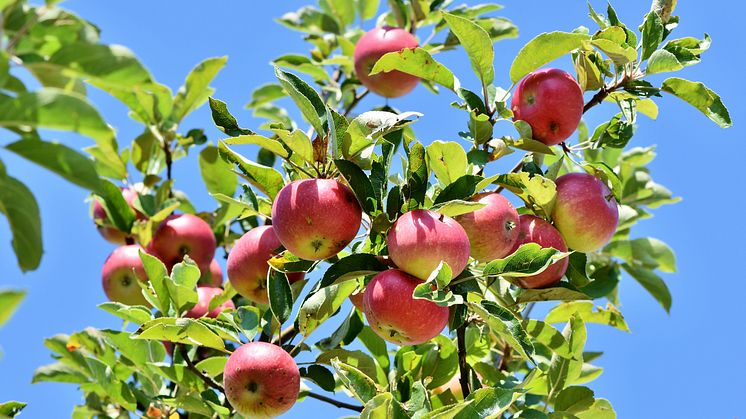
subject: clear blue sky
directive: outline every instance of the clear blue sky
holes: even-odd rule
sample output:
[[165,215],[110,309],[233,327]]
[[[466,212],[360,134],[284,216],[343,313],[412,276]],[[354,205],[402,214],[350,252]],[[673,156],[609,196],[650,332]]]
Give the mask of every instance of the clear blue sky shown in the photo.
[[[598,362],[606,371],[593,385],[597,396],[609,398],[621,418],[731,418],[745,414],[742,403],[744,378],[742,306],[746,285],[740,264],[746,257],[742,241],[746,231],[741,215],[745,206],[741,143],[746,136],[746,94],[739,69],[744,68],[742,18],[746,8],[741,2],[681,0],[677,11],[683,22],[675,35],[701,37],[706,30],[715,42],[701,64],[680,72],[681,77],[702,81],[721,94],[735,122],[735,127],[723,131],[696,111],[670,96],[660,101],[661,115],[655,123],[643,117],[632,145],[658,145],[658,157],[652,166],[654,177],[684,199],[682,203],[657,210],[655,218],[643,222],[634,235],[658,237],[677,250],[679,273],[665,276],[674,297],[670,316],[634,281],[626,277],[620,288],[621,308],[633,332],[629,335],[612,329],[590,326],[588,350],[606,350]],[[0,332],[0,400],[15,399],[30,403],[23,418],[65,418],[82,398],[73,385],[29,383],[35,367],[51,362],[41,340],[56,333],[77,331],[87,326],[118,328],[120,322],[95,307],[105,298],[100,285],[100,267],[113,246],[100,239],[87,215],[86,192],[1,150],[8,172],[21,176],[38,197],[43,219],[45,253],[40,270],[25,275],[16,267],[6,223],[0,221],[0,285],[26,288],[30,293],[14,318]],[[208,56],[229,55],[229,63],[214,83],[218,97],[226,101],[245,126],[259,125],[243,108],[253,88],[274,78],[268,61],[284,53],[307,51],[299,33],[286,30],[271,20],[303,5],[305,1],[248,1],[70,0],[63,5],[102,27],[104,42],[123,44],[134,50],[159,81],[176,89],[193,65]],[[512,57],[523,44],[540,32],[572,29],[580,24],[591,27],[584,1],[510,2],[502,14],[512,19],[521,29],[521,38],[496,44],[496,82],[509,86],[507,74]],[[421,110],[425,115],[415,128],[422,141],[453,140],[464,127],[463,114],[448,105],[454,98],[445,93],[437,98],[420,86],[412,95],[390,102],[402,110]],[[178,162],[174,171],[177,187],[186,191],[200,210],[214,207],[199,176],[194,156]],[[118,129],[120,144],[126,144],[139,133],[139,126],[128,119],[124,107],[105,95],[94,91],[92,98],[109,122]],[[286,417],[338,417],[346,413],[310,400],[296,406]],[[616,1],[621,19],[636,27],[649,6],[647,1]],[[462,52],[440,55],[466,86],[476,84]],[[219,137],[205,108],[190,117],[184,127],[204,127],[213,141]],[[594,126],[614,110],[608,105],[588,115],[589,126]],[[54,133],[46,139],[62,139],[78,147],[89,145],[88,139]],[[363,105],[375,106],[381,99],[368,98]],[[605,9],[604,2],[594,1],[596,8]],[[4,135],[0,145],[13,139]]]

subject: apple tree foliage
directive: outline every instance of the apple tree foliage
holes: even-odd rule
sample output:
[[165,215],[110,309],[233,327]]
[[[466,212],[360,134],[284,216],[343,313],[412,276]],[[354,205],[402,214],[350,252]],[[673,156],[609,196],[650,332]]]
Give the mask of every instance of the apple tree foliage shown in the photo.
[[[495,74],[508,63],[495,63],[493,43],[518,36],[518,29],[509,19],[494,16],[500,5],[455,6],[448,0],[323,0],[280,17],[278,23],[300,33],[309,44],[309,54],[285,54],[273,60],[277,82],[257,87],[246,107],[265,122],[258,127],[244,128],[208,85],[226,63],[226,58],[210,58],[196,65],[177,92],[158,82],[128,48],[99,43],[99,28],[50,1],[37,7],[20,0],[0,0],[3,33],[0,63],[0,125],[17,137],[4,148],[85,188],[103,202],[108,222],[146,246],[158,224],[174,211],[197,214],[211,224],[219,245],[227,251],[240,235],[271,218],[271,204],[278,191],[289,181],[312,177],[337,178],[351,187],[365,213],[362,234],[337,256],[320,262],[307,262],[285,251],[272,259],[267,277],[268,307],[238,297],[228,283],[211,308],[233,298],[237,307],[214,318],[186,319],[183,314],[196,303],[199,270],[189,258],[169,276],[161,261],[143,253],[148,280],[142,291],[153,308],[103,302],[101,309],[125,321],[121,330],[90,329],[45,340],[55,362],[37,369],[32,381],[74,383],[84,393],[84,402],[73,409],[73,417],[231,417],[233,413],[220,384],[227,355],[240,344],[254,340],[271,341],[304,358],[302,395],[334,404],[366,418],[615,418],[610,401],[596,396],[588,384],[603,372],[591,363],[602,354],[586,348],[586,323],[600,323],[628,332],[616,291],[625,271],[668,312],[672,298],[660,273],[676,272],[675,254],[662,240],[634,235],[633,227],[659,207],[680,199],[653,179],[648,166],[656,156],[654,147],[627,148],[639,118],[657,118],[657,99],[667,93],[686,101],[722,128],[732,125],[729,114],[719,97],[702,83],[671,75],[658,85],[647,80],[647,75],[676,72],[699,62],[712,40],[672,36],[680,21],[672,14],[674,1],[657,0],[636,26],[622,24],[612,6],[602,13],[589,6],[589,23],[570,32],[546,32],[527,42],[509,66],[511,83],[556,60],[570,60],[587,98],[584,111],[603,105],[619,112],[595,128],[581,123],[576,139],[551,148],[533,139],[529,124],[511,121],[510,88],[495,86]],[[453,217],[482,208],[467,199],[484,190],[514,195],[526,204],[518,211],[550,219],[558,175],[583,170],[607,183],[619,204],[619,228],[609,244],[595,253],[545,251],[527,244],[506,258],[484,263],[473,262],[453,281],[442,264],[413,295],[450,308],[449,328],[428,343],[394,348],[374,333],[356,308],[342,310],[344,301],[385,268],[386,232],[401,213],[424,207]],[[385,55],[373,66],[372,73],[397,70],[417,76],[425,87],[463,112],[463,129],[449,141],[426,142],[415,133],[419,112],[383,106],[363,112],[357,107],[368,92],[355,77],[352,57],[356,41],[373,23],[405,28],[420,36],[420,47]],[[42,253],[39,213],[32,193],[0,163],[0,208],[10,224],[20,269],[36,269]],[[125,104],[143,132],[136,139],[120,139],[85,97],[88,88],[101,89]],[[215,203],[214,208],[195,209],[171,175],[172,164],[198,148],[200,173]],[[550,288],[521,289],[514,278],[541,272],[560,258],[570,258],[565,279]],[[439,53],[460,48],[477,77],[477,85],[463,87],[457,75],[436,59]],[[179,125],[186,115],[208,102],[214,122],[224,135],[209,140],[204,130]],[[93,140],[84,154],[67,145],[46,140],[42,129],[74,131]],[[124,201],[118,185],[139,181],[136,212]],[[522,155],[510,173],[497,173],[492,162]],[[529,316],[536,302],[555,304],[543,320]],[[23,405],[14,401],[0,406],[0,414],[13,416]],[[327,320],[338,327],[329,337],[313,333]],[[286,272],[308,272],[306,279],[289,285]],[[357,399],[357,405],[334,400],[335,391]],[[173,358],[168,358],[162,340],[175,343]],[[0,300],[20,301],[20,294],[2,294]],[[258,146],[256,156],[245,156],[246,145]],[[3,301],[0,323],[9,315]],[[331,394],[321,396],[310,385]]]

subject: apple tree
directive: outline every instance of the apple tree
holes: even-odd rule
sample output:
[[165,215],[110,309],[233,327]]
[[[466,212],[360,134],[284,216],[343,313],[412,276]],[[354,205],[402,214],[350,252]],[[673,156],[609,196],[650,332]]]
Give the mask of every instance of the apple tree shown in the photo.
[[[589,7],[592,28],[546,32],[525,43],[507,70],[512,86],[497,87],[493,43],[519,35],[511,20],[494,16],[500,5],[453,6],[450,1],[323,0],[280,17],[279,23],[304,35],[310,53],[281,55],[273,61],[277,82],[257,87],[248,106],[264,124],[245,128],[208,85],[227,61],[218,57],[199,63],[176,93],[156,82],[133,55],[120,47],[101,45],[85,26],[68,32],[92,37],[65,53],[62,40],[44,48],[16,40],[36,52],[33,58],[6,48],[7,61],[28,67],[46,87],[39,93],[16,92],[3,99],[20,117],[6,118],[0,110],[0,124],[17,131],[26,145],[9,149],[79,184],[83,166],[92,196],[92,217],[103,238],[119,245],[103,265],[102,287],[109,300],[99,308],[125,321],[121,330],[91,328],[45,340],[55,362],[37,369],[33,381],[77,384],[84,396],[73,417],[274,417],[290,410],[301,399],[328,403],[363,418],[616,418],[611,402],[597,396],[589,385],[602,371],[592,363],[600,354],[585,347],[588,322],[629,331],[619,307],[618,285],[623,277],[637,280],[667,312],[672,298],[660,273],[676,272],[675,254],[661,239],[637,236],[632,229],[656,208],[679,200],[652,177],[648,164],[656,157],[654,147],[626,147],[636,131],[637,118],[657,118],[659,97],[668,94],[686,101],[724,129],[732,124],[721,98],[702,83],[672,76],[657,85],[647,79],[648,75],[676,72],[699,62],[711,38],[673,37],[680,19],[672,14],[676,1],[656,0],[637,26],[623,24],[610,4],[603,14]],[[451,141],[431,141],[416,134],[420,112],[384,105],[364,112],[361,100],[371,94],[393,99],[407,94],[419,83],[463,113],[463,132],[454,127]],[[79,114],[82,124],[64,125],[71,102],[83,109],[85,86],[100,88],[124,103],[144,132],[120,151],[112,131],[90,106]],[[216,206],[199,211],[180,190],[171,168],[179,159],[198,148],[201,176]],[[86,156],[61,144],[41,145],[36,128],[70,129],[96,140]],[[456,74],[436,59],[440,52],[460,49],[478,78],[477,86],[463,86]],[[204,130],[179,126],[185,115],[207,102],[221,135],[210,142]],[[12,1],[4,16],[27,13],[32,20],[8,35],[25,41],[42,21],[39,8]],[[619,110],[597,128],[587,127],[582,116],[599,105]],[[499,172],[494,161],[511,158],[518,161],[508,173]],[[537,302],[552,307],[543,319],[530,316]],[[574,75],[550,66],[557,60],[571,60]],[[225,276],[215,259],[223,253],[227,260]],[[86,163],[59,164],[59,155]],[[38,112],[24,112],[25,97]],[[64,13],[52,3],[40,8]]]

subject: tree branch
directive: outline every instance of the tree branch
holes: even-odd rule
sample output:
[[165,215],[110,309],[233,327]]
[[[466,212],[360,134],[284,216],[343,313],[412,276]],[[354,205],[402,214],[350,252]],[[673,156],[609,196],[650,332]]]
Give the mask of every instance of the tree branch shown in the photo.
[[466,360],[465,332],[468,323],[465,322],[457,328],[457,337],[458,359],[459,370],[460,374],[459,381],[464,399],[470,394],[469,383],[469,366]]
[[298,333],[294,325],[289,325],[286,329],[282,330],[280,334],[277,338],[273,339],[271,343],[281,346],[291,341]]
[[358,412],[362,412],[364,406],[354,405],[339,401],[333,399],[313,392],[307,393],[307,397],[313,398],[330,404],[335,406],[341,408],[352,410]]
[[210,377],[203,374],[196,366],[193,362],[188,355],[188,352],[186,348],[183,344],[175,344],[175,346],[178,346],[179,352],[186,363],[189,370],[190,370],[194,373],[208,386],[219,391],[224,394],[225,393],[224,388]]
[[370,91],[366,89],[360,94],[355,96],[351,103],[348,105],[343,114],[343,116],[347,117],[356,105],[365,97],[370,93]]

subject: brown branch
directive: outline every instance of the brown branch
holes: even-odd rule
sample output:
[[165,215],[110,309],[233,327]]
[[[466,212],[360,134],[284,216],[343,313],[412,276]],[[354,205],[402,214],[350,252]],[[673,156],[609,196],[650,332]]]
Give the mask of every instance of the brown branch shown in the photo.
[[186,363],[189,370],[190,370],[194,373],[208,386],[219,391],[224,394],[225,393],[224,388],[210,377],[202,373],[196,366],[193,362],[188,355],[188,352],[186,348],[183,344],[175,344],[175,346],[178,346],[179,352]]
[[358,412],[362,412],[364,406],[354,405],[339,401],[333,399],[313,392],[307,393],[307,397],[313,398],[330,404],[335,406],[341,408],[352,410]]
[[366,89],[360,95],[356,94],[354,98],[350,104],[348,105],[343,114],[343,116],[347,117],[356,105],[365,97],[370,93],[370,91]]
[[271,343],[281,346],[293,340],[298,333],[294,325],[290,325],[290,326],[283,330],[282,330],[280,334],[277,338],[273,339]]
[[618,90],[624,86],[630,79],[625,76],[617,83],[613,85],[608,87],[604,86],[584,105],[583,112],[584,114],[593,107],[601,103],[612,93]]
[[506,343],[503,352],[498,368],[499,371],[507,371],[508,369],[508,363],[510,359],[511,354],[511,350],[510,346]]
[[[522,169],[523,165],[523,160],[526,156],[524,155],[509,173],[517,173]],[[500,193],[505,189],[505,187],[501,185],[494,191],[499,194]],[[528,155],[529,153],[525,154]]]
[[468,323],[465,322],[457,328],[457,339],[458,357],[459,373],[460,371],[459,381],[464,399],[470,394],[469,381],[469,366],[466,360],[465,332]]

